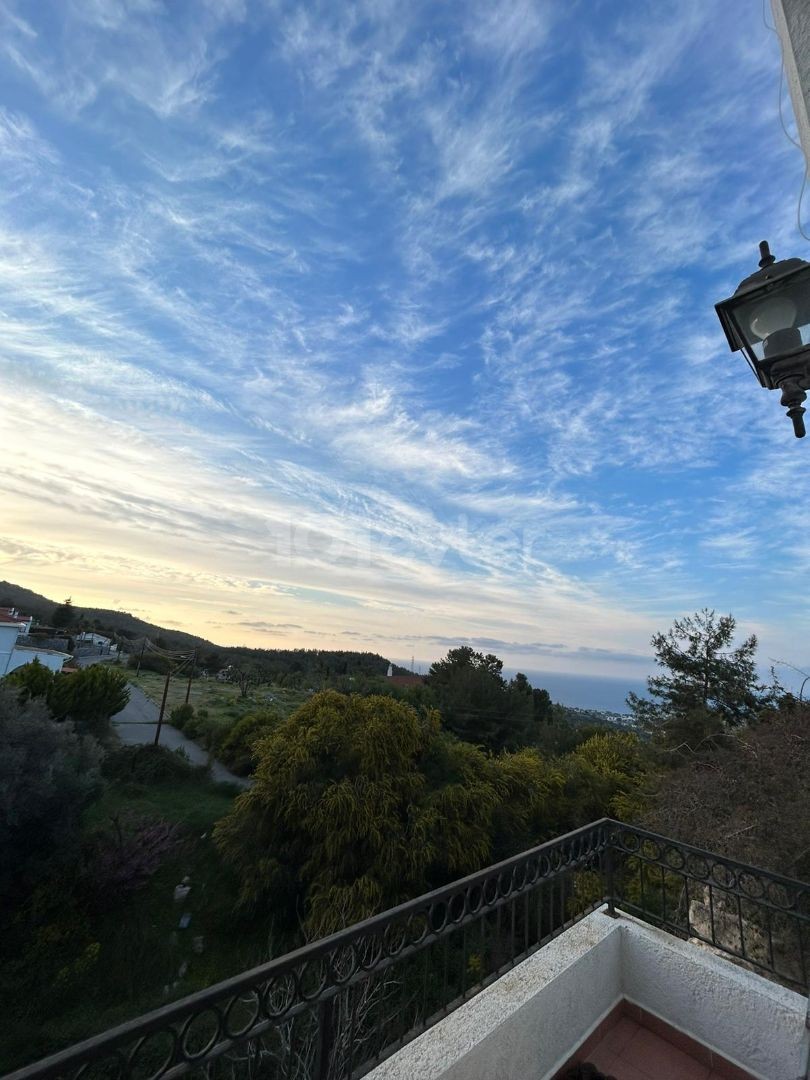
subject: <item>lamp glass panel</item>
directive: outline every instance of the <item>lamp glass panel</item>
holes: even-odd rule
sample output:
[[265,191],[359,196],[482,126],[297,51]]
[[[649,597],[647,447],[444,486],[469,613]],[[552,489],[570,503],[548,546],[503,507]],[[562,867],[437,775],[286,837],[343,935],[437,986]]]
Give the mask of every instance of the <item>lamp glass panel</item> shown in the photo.
[[771,338],[770,356],[774,355],[774,347],[778,345],[778,352],[788,352],[803,345],[810,344],[810,278],[803,273],[799,278],[780,283],[734,306],[732,315],[747,351],[760,361],[765,359],[765,342]]

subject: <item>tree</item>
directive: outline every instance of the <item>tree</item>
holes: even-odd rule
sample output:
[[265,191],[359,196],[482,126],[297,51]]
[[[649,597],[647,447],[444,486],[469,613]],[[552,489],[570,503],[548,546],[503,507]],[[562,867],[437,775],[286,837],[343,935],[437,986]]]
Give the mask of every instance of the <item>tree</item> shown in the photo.
[[767,710],[756,724],[733,733],[720,748],[708,746],[676,772],[660,773],[641,822],[652,830],[744,862],[805,881],[810,880],[810,800],[807,796],[807,779],[810,774],[810,708],[787,695],[775,710]]
[[58,629],[65,629],[74,625],[78,616],[72,602],[72,598],[68,597],[62,605],[57,606],[54,610],[52,617],[52,624]]
[[218,749],[218,758],[238,775],[247,775],[252,771],[255,759],[254,746],[258,739],[270,733],[280,722],[280,718],[276,712],[270,709],[262,709],[244,716],[234,724],[222,741]]
[[48,702],[57,719],[71,719],[80,732],[103,736],[109,729],[109,719],[126,706],[129,699],[129,691],[126,678],[120,671],[103,664],[94,664],[74,673],[59,676],[54,682]]
[[549,724],[553,722],[553,704],[549,693],[546,689],[538,688],[533,688],[532,692],[533,698],[533,710],[535,725],[538,726],[545,724]]
[[49,857],[59,850],[65,855],[77,833],[82,810],[100,790],[100,749],[94,739],[79,736],[71,723],[55,723],[42,700],[21,701],[13,688],[0,685],[0,744],[4,748],[0,758],[0,884],[5,885],[15,877],[22,875],[32,861]]
[[54,681],[54,673],[35,657],[34,660],[13,670],[3,681],[8,685],[18,688],[20,699],[25,701],[31,698],[40,698],[47,699],[52,689]]
[[250,687],[257,684],[261,681],[261,673],[256,664],[247,661],[239,664],[233,664],[228,668],[229,680],[237,684],[239,688],[239,695],[240,699],[247,699]]
[[428,676],[428,684],[435,694],[445,726],[460,738],[495,751],[506,749],[513,750],[531,743],[533,707],[531,689],[525,676],[520,675],[508,685],[502,674],[503,662],[495,656],[474,651],[469,645],[449,650],[445,658],[432,664]]
[[321,934],[419,894],[427,888],[485,865],[493,855],[498,835],[522,843],[531,822],[541,815],[557,782],[555,772],[532,750],[496,759],[442,732],[436,711],[422,712],[386,696],[345,696],[331,690],[318,693],[253,747],[257,760],[253,786],[237,800],[231,813],[216,825],[215,838],[223,856],[241,876],[241,902],[252,905],[273,904],[273,911],[303,912],[307,930]]
[[624,820],[634,820],[644,808],[643,787],[649,772],[649,761],[637,736],[633,733],[605,730],[591,735],[569,755],[569,762],[582,770],[579,779],[583,796],[594,803],[594,818],[607,813]]
[[773,699],[773,693],[758,681],[755,664],[757,641],[754,634],[737,646],[732,645],[737,624],[732,615],[719,616],[712,610],[704,609],[692,615],[675,621],[668,632],[655,634],[651,641],[658,665],[665,672],[648,678],[648,691],[653,700],[642,698],[633,693],[628,696],[628,703],[641,726],[668,747],[686,745],[692,749],[704,738],[714,738],[723,731],[740,726],[755,718]]

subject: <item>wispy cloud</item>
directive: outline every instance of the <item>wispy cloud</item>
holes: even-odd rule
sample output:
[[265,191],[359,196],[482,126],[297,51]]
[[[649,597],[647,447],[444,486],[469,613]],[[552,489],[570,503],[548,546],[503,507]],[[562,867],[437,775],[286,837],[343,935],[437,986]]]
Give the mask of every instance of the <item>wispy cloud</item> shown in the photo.
[[[772,550],[809,564],[805,519],[784,493],[803,489],[797,455],[775,406],[724,349],[711,306],[745,274],[763,235],[790,254],[795,162],[776,118],[777,49],[749,0],[732,28],[713,7],[689,1],[665,20],[652,2],[618,13],[608,4],[558,6],[521,0],[440,8],[378,0],[308,6],[219,0],[187,6],[120,0],[26,6],[0,0],[0,50],[7,71],[0,106],[0,387],[11,407],[2,411],[5,576],[102,603],[130,591],[126,605],[207,634],[265,643],[357,641],[403,655],[418,643],[438,651],[463,639],[526,661],[537,655],[567,670],[639,673],[652,631],[694,605],[734,609],[781,652],[793,646],[790,578]],[[774,167],[755,171],[739,148],[739,130]]]

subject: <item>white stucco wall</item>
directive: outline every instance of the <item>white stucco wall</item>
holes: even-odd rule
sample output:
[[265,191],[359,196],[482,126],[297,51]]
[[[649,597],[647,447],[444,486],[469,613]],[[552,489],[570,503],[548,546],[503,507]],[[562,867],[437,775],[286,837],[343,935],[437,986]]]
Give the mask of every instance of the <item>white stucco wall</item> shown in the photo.
[[801,143],[808,168],[810,168],[810,5],[807,0],[771,0],[775,28],[780,36],[786,80],[788,85]]
[[70,659],[70,654],[54,650],[40,649],[33,647],[15,647],[7,661],[6,674],[36,659],[44,666],[55,672],[60,672],[65,662]]
[[576,925],[512,970],[368,1074],[374,1080],[538,1080],[555,1072],[569,1057],[575,1044],[588,1035],[620,999],[621,939],[618,921],[597,912]]
[[810,1034],[805,1025],[806,999],[696,945],[684,942],[625,915],[615,920],[597,911],[514,969],[369,1074],[376,1080],[546,1080],[553,1075],[623,996],[737,1064],[761,1080],[792,1080],[805,1075],[810,1049]]
[[0,625],[0,678],[7,673],[19,632],[16,626],[12,625]]
[[806,999],[699,946],[678,939],[627,916],[622,916],[621,984],[624,996],[763,1080],[792,1080],[805,1075],[810,1047],[810,1034],[805,1025]]

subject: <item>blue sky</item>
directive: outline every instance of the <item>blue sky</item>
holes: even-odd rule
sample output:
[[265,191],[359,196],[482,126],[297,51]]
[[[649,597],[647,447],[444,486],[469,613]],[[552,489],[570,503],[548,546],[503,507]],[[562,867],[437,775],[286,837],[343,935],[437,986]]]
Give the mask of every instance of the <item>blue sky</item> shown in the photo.
[[760,389],[739,356],[729,353],[712,307],[756,267],[756,243],[767,236],[779,258],[807,253],[794,222],[804,163],[778,123],[779,47],[757,0],[432,3],[91,0],[28,3],[0,0],[0,420],[3,577],[79,603],[114,606],[227,643],[365,648],[428,661],[463,639],[500,654],[513,667],[635,679],[648,671],[650,634],[702,605],[735,613],[743,630],[761,635],[761,656],[806,663],[803,580],[810,565],[810,446],[795,440],[776,396]]

